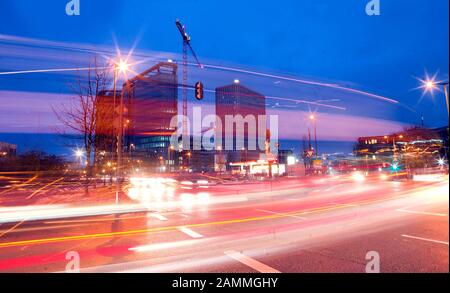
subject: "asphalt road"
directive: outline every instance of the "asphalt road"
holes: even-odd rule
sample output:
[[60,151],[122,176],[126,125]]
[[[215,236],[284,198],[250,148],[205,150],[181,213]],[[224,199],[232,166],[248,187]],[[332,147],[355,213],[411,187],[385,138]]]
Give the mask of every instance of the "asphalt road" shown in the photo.
[[134,182],[124,185],[117,205],[115,205],[115,186],[90,186],[87,194],[85,185],[56,178],[45,179],[29,176],[0,188],[0,272],[64,272],[79,255],[80,272],[357,272],[364,273],[369,262],[367,252],[375,252],[380,258],[380,272],[449,272],[449,234],[448,215],[449,184],[448,176],[433,177],[420,181],[385,181],[375,177],[362,180],[349,177],[321,177],[302,179],[285,179],[272,182],[222,184],[214,185],[201,181],[186,181],[172,185],[166,181]]

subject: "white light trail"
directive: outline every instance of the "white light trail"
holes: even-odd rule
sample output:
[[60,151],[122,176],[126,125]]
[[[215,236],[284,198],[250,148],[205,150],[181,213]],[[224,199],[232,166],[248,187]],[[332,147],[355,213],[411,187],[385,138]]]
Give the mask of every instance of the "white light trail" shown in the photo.
[[403,234],[404,235],[400,235],[403,237],[413,239],[425,241],[430,242],[441,244],[447,245],[448,247],[449,243],[450,242],[448,242],[437,240],[426,238],[419,237],[407,235]]
[[86,71],[96,69],[107,69],[107,67],[92,67],[90,68],[86,67],[84,67],[79,68],[64,68],[48,69],[28,70],[18,71],[0,72],[0,75],[13,75],[24,74],[43,73],[53,73],[62,72],[81,71]]

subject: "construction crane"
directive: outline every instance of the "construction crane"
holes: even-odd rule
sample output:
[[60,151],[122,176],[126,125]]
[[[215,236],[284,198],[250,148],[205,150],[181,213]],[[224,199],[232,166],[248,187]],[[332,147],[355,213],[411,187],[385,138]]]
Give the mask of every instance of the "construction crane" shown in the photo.
[[185,26],[184,27],[178,19],[176,21],[176,25],[182,37],[183,43],[183,75],[182,88],[183,110],[183,139],[186,139],[187,133],[186,134],[187,128],[187,114],[188,106],[187,102],[188,98],[188,84],[187,86],[188,78],[188,48],[200,68],[203,68],[203,65],[199,61],[190,43],[191,39],[189,35],[187,34]]

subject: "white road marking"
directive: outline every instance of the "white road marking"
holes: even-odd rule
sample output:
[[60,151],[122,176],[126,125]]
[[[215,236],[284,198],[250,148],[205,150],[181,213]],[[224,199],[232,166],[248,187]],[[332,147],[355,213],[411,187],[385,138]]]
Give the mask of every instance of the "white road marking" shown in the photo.
[[232,250],[228,251],[225,251],[224,254],[247,266],[261,273],[281,273],[281,272],[267,265],[260,262],[241,253]]
[[264,212],[267,213],[277,215],[283,216],[296,218],[298,219],[307,220],[307,218],[294,215],[292,215],[285,213],[280,213],[272,211],[260,209],[256,209],[256,211]]
[[204,236],[194,231],[189,228],[185,227],[178,227],[177,229],[182,232],[186,234],[191,237],[196,239],[201,238]]
[[404,235],[400,235],[403,237],[413,239],[425,241],[437,243],[447,245],[449,245],[449,242],[442,241],[436,240],[425,238],[424,238],[413,236],[402,234]]
[[128,249],[129,251],[142,252],[151,252],[164,250],[169,249],[179,248],[188,246],[197,245],[199,242],[204,240],[185,240],[183,241],[168,242],[158,243],[154,243],[152,244],[133,247]]
[[445,217],[449,215],[441,213],[424,212],[420,211],[416,211],[401,209],[397,209],[396,211],[405,213],[416,214],[424,215],[435,216]]
[[159,220],[163,221],[167,221],[168,219],[162,215],[158,213],[152,213],[151,216]]

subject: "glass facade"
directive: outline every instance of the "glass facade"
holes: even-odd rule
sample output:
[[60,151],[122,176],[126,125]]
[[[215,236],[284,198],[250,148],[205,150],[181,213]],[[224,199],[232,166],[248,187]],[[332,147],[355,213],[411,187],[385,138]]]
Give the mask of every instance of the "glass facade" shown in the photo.
[[128,99],[128,107],[129,127],[127,135],[128,139],[128,146],[133,157],[137,157],[145,160],[149,163],[159,164],[163,160],[168,160],[170,144],[170,137],[177,129],[170,127],[171,118],[178,114],[178,92],[177,65],[173,63],[164,62],[156,65],[129,81],[125,86]]

